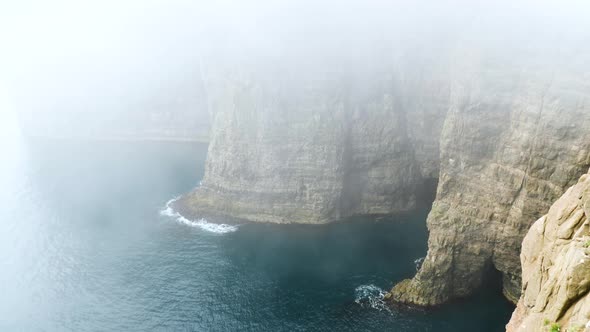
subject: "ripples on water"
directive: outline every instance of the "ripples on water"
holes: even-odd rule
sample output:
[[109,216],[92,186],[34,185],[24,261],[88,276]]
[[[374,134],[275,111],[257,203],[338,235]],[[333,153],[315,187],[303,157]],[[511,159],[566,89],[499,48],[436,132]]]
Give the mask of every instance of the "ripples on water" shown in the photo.
[[203,221],[184,221],[171,210],[161,209],[169,199],[189,190],[199,182],[207,147],[185,144],[27,142],[26,149],[17,149],[0,167],[0,198],[3,202],[0,213],[0,331],[412,331],[502,331],[511,309],[496,292],[483,293],[471,300],[434,311],[403,311],[387,308],[382,301],[383,294],[393,283],[415,273],[415,259],[426,254],[425,211],[394,218],[393,222],[371,220],[319,226],[246,224],[238,227],[213,225]]

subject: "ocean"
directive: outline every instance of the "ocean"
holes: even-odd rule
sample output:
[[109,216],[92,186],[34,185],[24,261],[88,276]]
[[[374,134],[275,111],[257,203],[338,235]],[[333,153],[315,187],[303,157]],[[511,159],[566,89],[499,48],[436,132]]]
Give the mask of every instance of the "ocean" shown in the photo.
[[473,297],[431,310],[388,307],[382,300],[384,293],[400,280],[413,276],[427,249],[426,208],[390,217],[356,217],[328,225],[282,225],[260,224],[220,225],[183,218],[167,206],[171,200],[196,186],[203,175],[207,146],[199,143],[115,142],[15,139],[9,145],[0,168],[0,331],[384,331],[491,331],[503,331],[514,307],[502,298],[497,282],[491,282]]

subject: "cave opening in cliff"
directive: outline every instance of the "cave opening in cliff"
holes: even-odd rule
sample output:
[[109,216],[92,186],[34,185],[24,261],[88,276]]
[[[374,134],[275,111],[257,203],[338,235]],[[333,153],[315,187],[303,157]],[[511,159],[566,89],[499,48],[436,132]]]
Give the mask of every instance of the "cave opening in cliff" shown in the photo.
[[482,271],[482,275],[481,284],[472,296],[476,297],[497,296],[501,298],[505,304],[505,306],[514,309],[514,304],[504,296],[504,274],[500,271],[490,262],[486,266]]
[[423,181],[422,185],[418,188],[416,198],[417,196],[417,206],[423,208],[430,208],[435,200],[436,198],[436,194],[438,183],[438,178],[428,178]]

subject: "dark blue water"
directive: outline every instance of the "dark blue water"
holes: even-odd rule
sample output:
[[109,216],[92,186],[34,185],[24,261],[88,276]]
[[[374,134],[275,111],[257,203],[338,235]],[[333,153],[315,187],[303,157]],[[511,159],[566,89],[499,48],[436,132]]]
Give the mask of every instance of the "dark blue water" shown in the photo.
[[365,218],[324,226],[242,224],[235,232],[220,233],[204,224],[186,225],[160,213],[168,200],[196,185],[202,175],[206,147],[199,144],[30,142],[20,145],[16,142],[1,165],[0,256],[0,331],[438,331],[502,331],[512,309],[493,286],[471,299],[431,311],[388,309],[380,300],[381,291],[415,272],[415,260],[426,254],[425,210],[380,220]]

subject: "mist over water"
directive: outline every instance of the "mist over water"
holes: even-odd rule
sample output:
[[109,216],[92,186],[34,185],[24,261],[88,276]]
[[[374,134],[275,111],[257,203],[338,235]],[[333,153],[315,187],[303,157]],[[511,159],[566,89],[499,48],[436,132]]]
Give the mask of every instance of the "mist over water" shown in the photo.
[[173,199],[193,189],[203,177],[207,145],[177,142],[204,140],[217,119],[213,110],[247,110],[236,117],[219,121],[243,121],[272,130],[241,133],[248,137],[270,133],[281,144],[282,131],[292,120],[314,118],[315,107],[330,115],[329,105],[348,105],[346,111],[361,117],[369,101],[415,99],[420,107],[429,101],[419,93],[425,83],[438,92],[447,90],[441,83],[453,84],[451,99],[484,97],[483,105],[507,91],[494,91],[495,83],[525,77],[524,84],[562,68],[577,74],[587,67],[590,24],[590,5],[585,1],[379,1],[285,1],[257,0],[189,1],[181,0],[29,1],[0,2],[0,240],[0,331],[430,331],[503,331],[513,307],[502,298],[499,285],[492,282],[472,298],[429,311],[385,306],[383,297],[393,284],[415,275],[427,252],[427,208],[382,219],[359,217],[328,225],[213,224],[204,219],[189,220],[170,208]]
[[373,331],[382,329],[400,331],[455,331],[460,330],[501,331],[512,310],[495,288],[466,302],[433,311],[411,311],[388,308],[381,302],[382,293],[396,282],[415,273],[415,260],[426,255],[425,210],[379,222],[368,220],[319,226],[244,224],[230,232],[177,222],[176,218],[161,214],[166,202],[194,186],[202,176],[206,149],[204,145],[168,143],[54,142],[27,140],[19,148],[18,166],[2,173],[0,224],[0,329],[8,331],[222,331],[235,330],[258,331]]

